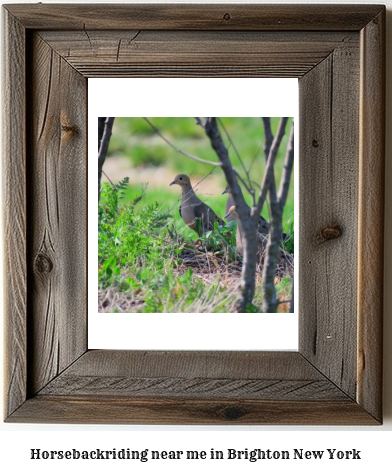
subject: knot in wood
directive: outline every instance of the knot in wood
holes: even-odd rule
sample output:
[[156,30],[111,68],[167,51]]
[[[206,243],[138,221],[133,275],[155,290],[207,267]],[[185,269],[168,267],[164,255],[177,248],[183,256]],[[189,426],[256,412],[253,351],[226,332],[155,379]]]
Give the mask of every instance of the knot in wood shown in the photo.
[[327,241],[332,240],[338,238],[342,235],[342,230],[340,226],[336,225],[330,225],[323,228],[316,234],[315,241],[316,244],[321,244]]
[[223,412],[224,413],[224,417],[229,420],[235,420],[239,418],[244,414],[242,409],[240,407],[234,406],[229,406],[225,408]]
[[34,263],[34,268],[36,272],[42,275],[48,274],[52,271],[53,267],[53,263],[49,256],[44,253],[40,252],[35,258]]
[[231,19],[231,15],[229,13],[225,13],[223,17],[224,20],[229,21]]
[[63,124],[61,126],[61,130],[66,133],[73,134],[77,133],[77,127],[73,125]]
[[315,148],[319,147],[319,143],[317,139],[313,139],[312,142],[312,146]]

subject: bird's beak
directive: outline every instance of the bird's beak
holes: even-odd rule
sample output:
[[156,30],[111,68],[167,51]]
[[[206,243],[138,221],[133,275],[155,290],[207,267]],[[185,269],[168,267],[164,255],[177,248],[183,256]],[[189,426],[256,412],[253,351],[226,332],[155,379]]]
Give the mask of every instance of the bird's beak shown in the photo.
[[230,212],[228,213],[224,216],[224,219],[228,219],[226,218],[228,217],[232,214]]
[[177,184],[177,182],[175,179],[174,181],[170,183],[170,186],[174,184]]
[[222,195],[226,194],[227,193],[227,189],[225,189],[222,193]]

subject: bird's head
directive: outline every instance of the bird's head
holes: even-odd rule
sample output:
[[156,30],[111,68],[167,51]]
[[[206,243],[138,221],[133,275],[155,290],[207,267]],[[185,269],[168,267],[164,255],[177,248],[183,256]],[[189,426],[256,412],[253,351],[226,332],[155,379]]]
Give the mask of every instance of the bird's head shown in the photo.
[[177,184],[181,186],[191,186],[190,178],[187,175],[183,174],[178,174],[175,178],[170,184],[170,186],[174,184]]
[[234,205],[232,206],[231,206],[228,212],[224,217],[225,219],[230,216],[234,217],[235,220],[238,220],[239,218],[236,210],[236,206]]
[[230,194],[230,189],[228,184],[225,189],[222,193],[222,195],[225,194]]

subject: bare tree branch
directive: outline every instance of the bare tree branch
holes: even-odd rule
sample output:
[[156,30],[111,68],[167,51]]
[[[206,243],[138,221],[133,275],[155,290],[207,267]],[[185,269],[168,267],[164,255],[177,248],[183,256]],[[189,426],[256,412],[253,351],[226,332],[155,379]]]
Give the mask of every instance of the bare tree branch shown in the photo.
[[269,154],[273,141],[274,138],[271,127],[271,122],[270,117],[262,117],[263,124],[264,128],[265,141],[264,146],[265,158],[267,162],[269,155]]
[[[276,312],[278,303],[276,296],[276,289],[274,280],[276,273],[276,267],[280,252],[279,242],[282,234],[282,221],[284,206],[287,198],[293,165],[294,153],[294,133],[292,126],[289,145],[286,152],[285,164],[281,179],[279,197],[277,195],[274,175],[271,172],[271,180],[265,184],[269,185],[270,207],[270,231],[263,271],[263,311],[269,313]],[[269,161],[273,152],[276,141],[274,139],[270,152]],[[287,122],[282,117],[280,125],[285,126]],[[280,126],[277,137],[283,133]]]
[[211,144],[219,159],[236,206],[237,212],[240,219],[238,223],[245,241],[243,256],[243,261],[241,279],[241,297],[237,306],[237,311],[240,313],[246,312],[247,306],[252,303],[255,290],[255,277],[257,258],[258,245],[257,234],[257,226],[258,218],[255,216],[248,217],[247,206],[237,180],[237,175],[231,164],[227,149],[224,144],[218,128],[216,118],[208,117],[205,126],[206,135],[210,138]]
[[101,142],[104,130],[105,125],[106,117],[98,117],[98,153],[99,151]]
[[102,173],[107,179],[111,185],[113,188],[114,186],[114,184],[109,177],[102,168]]
[[[284,135],[288,119],[284,117],[281,118],[276,136],[273,136],[269,118],[262,119],[266,130],[266,145],[264,149],[268,155],[266,167],[256,207],[255,202],[254,189],[250,186],[249,172],[246,172],[249,184],[235,171],[230,160],[228,150],[224,143],[215,117],[208,117],[203,119],[196,118],[196,123],[204,128],[207,135],[222,167],[235,204],[238,217],[238,224],[243,240],[243,261],[241,279],[241,297],[237,305],[237,312],[246,312],[248,304],[252,303],[255,290],[255,274],[256,270],[258,246],[257,225],[260,214],[269,193],[271,207],[270,218],[270,232],[266,246],[263,270],[263,308],[265,312],[276,312],[278,304],[276,297],[275,278],[278,259],[286,255],[280,248],[279,244],[282,234],[282,218],[284,205],[287,198],[292,168],[294,135],[292,130],[279,190],[279,195],[277,194],[274,170],[275,160]],[[252,195],[254,204],[250,215],[240,187],[238,183],[238,178]]]
[[[251,189],[252,189],[251,182],[249,174],[249,172],[246,168],[237,149],[232,141],[230,136],[221,119],[219,117],[218,119],[220,124],[225,133],[225,134],[237,157],[247,178],[248,182],[248,186],[246,186],[247,190],[251,193],[249,194],[254,195],[254,192],[249,191],[249,187]],[[244,180],[241,181],[244,183]]]
[[[257,158],[261,148],[263,144],[263,140],[261,140],[253,156],[252,161],[249,167],[249,171],[248,169],[249,174]],[[251,182],[254,184],[260,189],[260,185],[255,183],[254,181]],[[255,206],[255,203],[254,204]]]
[[[244,186],[245,188],[252,197],[254,200],[255,193],[254,189],[249,187],[247,183],[235,169],[234,171],[237,177],[237,179],[239,179]],[[255,182],[254,184],[256,184]]]
[[205,124],[206,118],[204,118],[204,122],[200,117],[195,117],[196,123],[198,125],[204,128],[205,128]]
[[211,162],[198,157],[187,153],[177,147],[166,138],[146,117],[142,117],[151,127],[155,132],[158,135],[169,145],[176,151],[184,156],[185,156],[198,162],[206,164],[213,166],[222,166],[221,163],[217,162]]
[[[281,185],[279,191],[279,197],[278,197],[282,212],[287,200],[288,193],[290,182],[294,161],[294,121],[292,124],[290,137],[282,176]],[[294,278],[291,293],[290,313],[294,313]]]
[[101,183],[102,171],[103,165],[105,161],[109,145],[110,140],[112,133],[112,129],[114,121],[114,117],[107,117],[105,121],[105,125],[102,137],[99,151],[98,156],[98,202],[100,199]]
[[292,313],[294,313],[294,280],[293,283],[291,293],[290,308],[289,312]]
[[289,190],[290,182],[294,160],[294,121],[291,127],[290,137],[283,170],[282,175],[278,196],[279,202],[282,208],[285,206]]
[[272,191],[276,193],[274,173],[274,167],[275,159],[277,154],[283,137],[285,133],[285,129],[288,119],[287,117],[282,117],[279,124],[278,131],[273,141],[269,154],[260,192],[257,206],[255,210],[255,214],[260,215],[267,196],[269,190],[272,185]]

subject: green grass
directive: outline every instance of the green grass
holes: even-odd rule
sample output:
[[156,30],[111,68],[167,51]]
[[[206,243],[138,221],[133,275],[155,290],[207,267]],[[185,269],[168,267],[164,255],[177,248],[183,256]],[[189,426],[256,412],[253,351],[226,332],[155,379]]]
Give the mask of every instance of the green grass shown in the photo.
[[[145,195],[143,202],[138,205],[137,209],[141,209],[146,203],[153,204],[157,203],[162,212],[170,212],[173,218],[173,222],[177,230],[185,237],[192,239],[197,238],[196,233],[187,227],[186,227],[179,213],[180,199],[180,192],[179,187],[175,187],[174,193],[168,186],[162,187],[152,187],[148,186]],[[223,218],[225,214],[225,204],[228,196],[220,195],[216,196],[210,196],[206,201],[214,210],[217,214]],[[126,191],[124,199],[124,202],[130,202],[141,193],[143,186],[129,186]]]
[[[184,157],[178,153],[166,143],[154,131],[142,118],[124,118],[118,117],[115,119],[108,156],[108,160],[112,156],[119,155],[128,157],[133,167],[156,166],[160,165],[189,175],[193,173],[199,176],[203,176],[211,171],[211,167]],[[264,136],[261,118],[221,118],[222,122],[246,168],[251,168],[251,177],[260,183],[265,164],[265,159],[263,150]],[[217,158],[203,129],[195,123],[195,118],[149,118],[153,125],[169,140],[177,147],[188,153],[213,162],[218,162]],[[276,168],[279,172],[282,168],[289,135],[290,119],[276,161]],[[224,140],[229,149],[229,155],[233,165],[238,171],[242,171],[239,159],[221,127],[221,133]],[[276,131],[280,118],[271,118],[273,131]]]
[[[153,313],[180,312],[233,312],[238,296],[220,284],[218,277],[207,285],[189,268],[185,270],[182,265],[181,252],[189,243],[189,238],[181,232],[177,232],[174,221],[167,209],[157,204],[144,204],[148,191],[144,190],[130,202],[123,203],[127,183],[125,179],[112,188],[107,182],[102,185],[101,200],[99,205],[98,254],[98,286],[101,290],[110,288],[124,298],[144,304],[138,304],[138,312]],[[235,223],[231,222],[223,228],[218,227],[206,236],[206,245],[217,255],[225,252],[223,243],[227,244],[228,260],[235,260]],[[280,280],[277,284],[278,295],[290,294],[291,278]],[[258,287],[252,306],[248,308],[248,312],[261,312],[262,296]]]
[[99,249],[98,260],[99,264],[98,279],[99,288],[112,287],[131,298],[137,295],[139,299],[143,299],[144,305],[139,312],[153,313],[166,312],[200,312],[201,308],[210,307],[211,298],[214,302],[213,312],[227,312],[226,304],[229,295],[232,306],[235,301],[216,281],[207,288],[193,273],[192,268],[181,274],[175,271],[181,263],[179,256],[184,244],[170,224],[170,216],[161,210],[158,205],[147,205],[136,212],[136,207],[143,199],[144,194],[139,195],[134,201],[121,206],[120,201],[124,194],[125,181],[112,189],[108,183],[103,184],[99,209]]
[[[174,224],[177,230],[185,237],[192,239],[197,237],[194,231],[186,227],[179,213],[180,199],[180,191],[173,193],[168,186],[162,187],[152,187],[148,186],[143,201],[144,202],[137,205],[137,212],[146,204],[157,204],[162,212],[168,212],[172,215]],[[217,215],[223,218],[225,215],[225,208],[228,194],[224,195],[219,194],[202,198],[209,206],[213,208]],[[294,236],[294,200],[292,199],[287,203],[284,211],[283,224],[283,232],[290,235]],[[124,203],[131,202],[143,192],[144,185],[133,185],[127,187],[125,191],[123,201]],[[262,214],[268,221],[269,216],[268,207],[266,205]],[[294,253],[294,243],[292,239],[292,244],[288,250],[290,253]],[[249,195],[244,195],[249,205],[251,203],[251,199]]]

